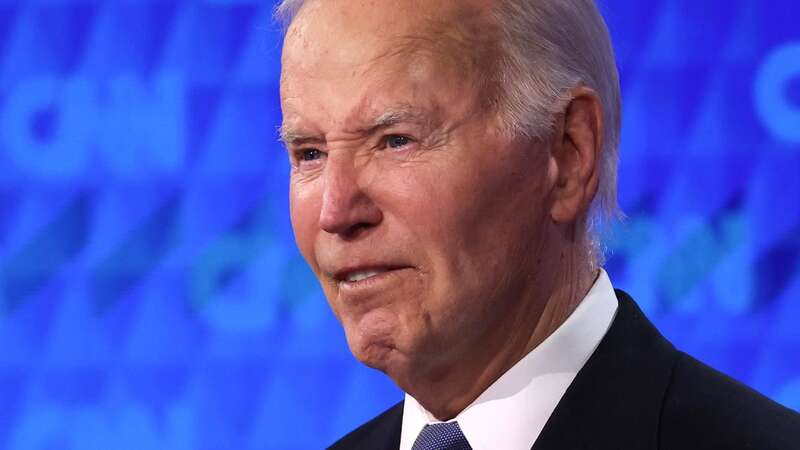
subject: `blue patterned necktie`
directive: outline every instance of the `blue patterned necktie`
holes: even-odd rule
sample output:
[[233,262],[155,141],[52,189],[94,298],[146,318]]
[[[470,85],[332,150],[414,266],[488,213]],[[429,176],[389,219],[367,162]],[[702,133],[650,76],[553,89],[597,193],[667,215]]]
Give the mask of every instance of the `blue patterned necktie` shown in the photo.
[[439,423],[426,425],[420,433],[413,445],[412,450],[472,450],[457,422],[451,422],[447,423]]

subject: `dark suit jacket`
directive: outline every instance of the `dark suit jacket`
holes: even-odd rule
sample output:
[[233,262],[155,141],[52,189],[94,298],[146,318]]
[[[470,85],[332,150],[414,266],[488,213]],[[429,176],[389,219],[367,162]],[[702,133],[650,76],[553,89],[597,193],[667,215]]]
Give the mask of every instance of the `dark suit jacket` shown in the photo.
[[[611,449],[714,450],[800,450],[800,416],[676,349],[651,324],[628,295],[618,290],[619,307],[616,317],[603,340],[569,387],[542,431],[532,450]],[[397,450],[399,446],[403,406],[402,402],[352,432],[329,448],[335,450]]]

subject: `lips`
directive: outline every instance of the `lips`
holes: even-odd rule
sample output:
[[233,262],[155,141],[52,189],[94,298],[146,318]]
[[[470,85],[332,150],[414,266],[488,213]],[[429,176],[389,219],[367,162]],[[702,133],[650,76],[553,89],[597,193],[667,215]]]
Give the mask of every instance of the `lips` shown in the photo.
[[376,276],[387,271],[386,269],[368,269],[366,270],[360,270],[352,272],[347,273],[344,278],[344,281],[351,282],[356,282]]
[[392,278],[392,276],[397,274],[401,270],[410,268],[409,266],[395,265],[360,265],[340,269],[334,272],[333,277],[342,288],[354,288],[370,286]]
[[355,282],[370,278],[387,272],[403,268],[406,266],[379,264],[365,264],[363,265],[357,265],[341,268],[333,272],[333,277],[336,281],[343,282]]

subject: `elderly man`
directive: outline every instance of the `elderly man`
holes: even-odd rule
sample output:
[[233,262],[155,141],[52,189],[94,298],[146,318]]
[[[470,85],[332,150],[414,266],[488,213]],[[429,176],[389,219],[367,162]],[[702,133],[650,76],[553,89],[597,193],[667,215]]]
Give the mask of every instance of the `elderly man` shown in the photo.
[[336,449],[660,449],[718,448],[779,449],[800,448],[799,416],[675,350],[650,324],[627,295],[613,289],[602,263],[597,234],[601,225],[616,214],[615,176],[620,115],[617,71],[606,27],[593,0],[286,0],[276,11],[288,27],[283,51],[281,93],[284,120],[281,133],[291,159],[291,217],[299,249],[315,273],[357,359],[387,374],[407,393],[404,401],[332,445]]

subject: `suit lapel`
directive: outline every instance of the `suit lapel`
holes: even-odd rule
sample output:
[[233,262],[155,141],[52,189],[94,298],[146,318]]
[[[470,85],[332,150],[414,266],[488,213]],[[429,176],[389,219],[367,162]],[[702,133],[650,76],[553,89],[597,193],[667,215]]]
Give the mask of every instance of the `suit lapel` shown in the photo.
[[398,450],[400,443],[404,402],[401,401],[385,412],[355,430],[331,446],[328,450]]
[[677,353],[673,346],[655,329],[627,294],[617,290],[619,306],[614,320],[606,335],[568,389],[551,416],[531,450],[593,449],[656,449],[657,445],[660,410]]

